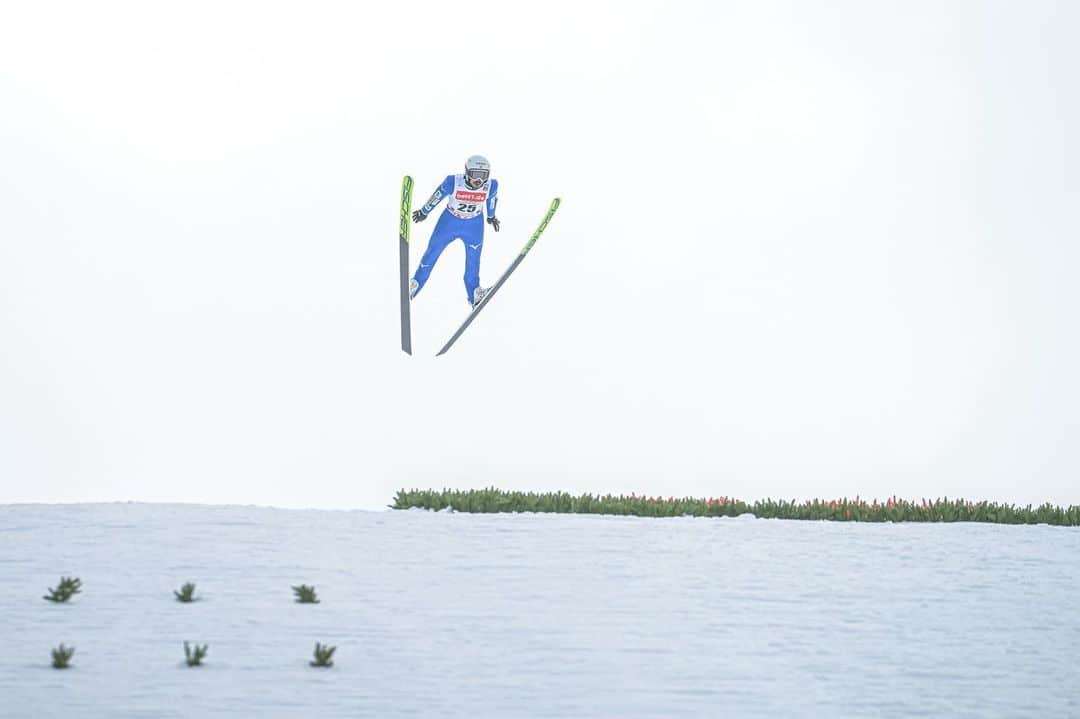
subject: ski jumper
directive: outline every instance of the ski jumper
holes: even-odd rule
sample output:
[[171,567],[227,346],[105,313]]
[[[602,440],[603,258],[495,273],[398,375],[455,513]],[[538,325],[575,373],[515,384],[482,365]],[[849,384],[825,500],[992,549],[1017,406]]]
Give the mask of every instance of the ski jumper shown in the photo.
[[485,205],[487,217],[494,217],[497,199],[498,185],[496,179],[489,179],[475,189],[466,184],[464,174],[447,176],[422,208],[423,214],[428,215],[445,199],[449,198],[449,202],[438,220],[414,277],[418,285],[416,293],[423,287],[443,250],[457,238],[463,241],[466,253],[464,279],[468,301],[472,304],[475,290],[479,285],[479,268],[483,242]]

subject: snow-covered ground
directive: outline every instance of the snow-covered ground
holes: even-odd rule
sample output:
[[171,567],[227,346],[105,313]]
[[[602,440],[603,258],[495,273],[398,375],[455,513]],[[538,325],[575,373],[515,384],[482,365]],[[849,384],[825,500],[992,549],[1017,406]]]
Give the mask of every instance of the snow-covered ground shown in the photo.
[[[422,512],[341,512],[170,505],[0,505],[0,717],[387,717],[1050,716],[1080,716],[1080,530],[1063,528],[974,525],[880,525],[726,519],[659,519],[554,515],[477,515]],[[81,577],[84,591],[65,606],[40,598],[63,574]],[[205,666],[191,670],[183,664],[183,640],[210,644]],[[333,669],[307,666],[316,641],[338,646]],[[62,642],[77,647],[70,670],[50,669],[49,650]],[[291,584],[315,584],[321,604],[294,604]],[[193,581],[202,600],[189,606],[174,601],[172,590]]]

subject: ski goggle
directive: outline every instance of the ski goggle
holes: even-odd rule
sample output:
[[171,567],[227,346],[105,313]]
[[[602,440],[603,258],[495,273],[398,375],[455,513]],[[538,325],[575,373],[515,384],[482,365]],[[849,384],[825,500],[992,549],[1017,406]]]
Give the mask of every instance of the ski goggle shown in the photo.
[[489,176],[489,170],[482,168],[466,168],[466,177],[471,180],[482,182],[487,180]]

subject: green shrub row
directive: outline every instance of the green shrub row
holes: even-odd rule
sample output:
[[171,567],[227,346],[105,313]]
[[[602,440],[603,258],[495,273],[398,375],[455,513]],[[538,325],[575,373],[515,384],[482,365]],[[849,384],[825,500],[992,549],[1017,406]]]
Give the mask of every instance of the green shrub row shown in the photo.
[[[56,603],[66,603],[76,594],[81,592],[81,582],[79,578],[62,577],[58,587],[49,589],[50,594],[42,597],[47,600]],[[320,603],[314,586],[302,584],[291,587],[298,603]],[[188,582],[181,586],[180,590],[173,593],[177,601],[183,603],[191,603],[197,601],[195,594],[196,584]]]
[[652,497],[641,495],[574,495],[563,492],[544,493],[505,491],[493,487],[479,490],[399,490],[394,498],[393,509],[416,508],[480,513],[525,512],[604,514],[658,517],[692,516],[713,517],[733,517],[748,513],[760,518],[880,522],[976,522],[1010,524],[1043,524],[1063,526],[1080,526],[1080,506],[1061,507],[1046,503],[1036,507],[948,498],[910,500],[892,497],[883,501],[845,498],[832,500],[816,499],[803,501],[766,499],[749,502],[727,497],[700,498]]
[[[208,651],[208,645],[191,645],[185,640],[183,644],[185,659],[185,664],[189,667],[200,667]],[[336,646],[329,646],[316,642],[313,660],[308,663],[313,667],[328,668],[334,666],[331,658],[336,650]],[[70,669],[70,662],[76,649],[61,644],[51,651],[52,661],[52,667],[56,669]]]

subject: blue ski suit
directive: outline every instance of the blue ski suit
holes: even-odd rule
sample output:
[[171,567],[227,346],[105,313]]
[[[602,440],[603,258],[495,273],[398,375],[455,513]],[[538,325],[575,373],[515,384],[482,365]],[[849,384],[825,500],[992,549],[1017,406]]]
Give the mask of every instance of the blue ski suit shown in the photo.
[[427,281],[434,266],[444,249],[457,238],[463,241],[466,253],[464,281],[468,302],[472,304],[475,289],[479,286],[479,270],[484,231],[484,209],[489,218],[494,217],[497,200],[498,184],[495,179],[489,179],[477,188],[468,187],[463,174],[447,176],[422,208],[425,216],[431,213],[443,200],[449,198],[449,202],[438,220],[413,278],[418,284],[415,296]]

